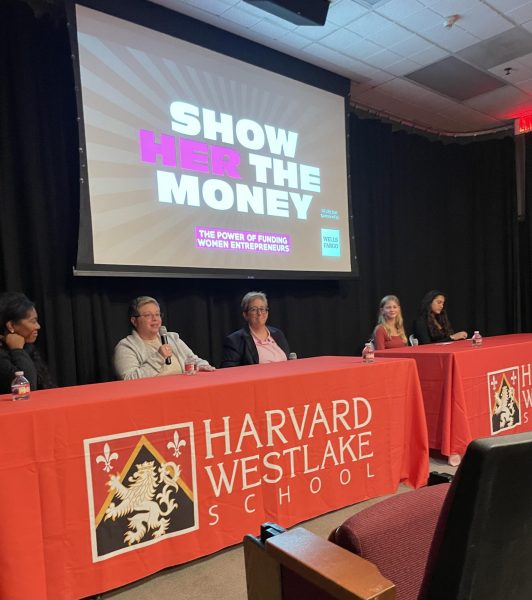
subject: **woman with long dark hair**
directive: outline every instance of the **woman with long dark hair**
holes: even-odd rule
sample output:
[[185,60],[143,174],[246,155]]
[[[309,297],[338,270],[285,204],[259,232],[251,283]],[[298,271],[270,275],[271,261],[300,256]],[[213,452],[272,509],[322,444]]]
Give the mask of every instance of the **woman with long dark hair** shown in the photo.
[[41,327],[38,321],[38,317],[34,303],[21,293],[15,292],[0,293],[0,393],[9,393],[11,389],[11,383],[15,376],[15,371],[23,371],[30,384],[32,390],[54,387],[47,368],[34,345]]
[[414,323],[414,334],[420,344],[425,344],[454,341],[466,339],[468,334],[464,331],[454,332],[445,309],[445,295],[441,292],[437,290],[431,290],[423,297],[417,318]]

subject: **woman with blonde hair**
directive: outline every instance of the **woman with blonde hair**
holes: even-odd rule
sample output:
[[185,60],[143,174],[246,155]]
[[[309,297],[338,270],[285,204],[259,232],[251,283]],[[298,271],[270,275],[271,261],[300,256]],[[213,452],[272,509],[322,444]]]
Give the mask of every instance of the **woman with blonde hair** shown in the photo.
[[399,348],[407,345],[407,341],[399,299],[394,295],[388,295],[381,299],[379,307],[377,323],[373,335],[373,340],[376,350],[382,350],[392,348]]

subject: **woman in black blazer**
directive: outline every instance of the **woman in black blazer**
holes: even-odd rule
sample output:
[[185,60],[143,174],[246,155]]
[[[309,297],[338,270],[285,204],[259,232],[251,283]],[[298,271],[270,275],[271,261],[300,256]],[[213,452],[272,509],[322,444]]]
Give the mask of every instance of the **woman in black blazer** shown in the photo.
[[288,341],[282,331],[272,326],[266,326],[269,309],[266,295],[262,292],[253,291],[246,294],[241,301],[242,316],[247,321],[245,326],[229,335],[224,339],[222,368],[271,362],[278,362],[287,360],[289,353]]

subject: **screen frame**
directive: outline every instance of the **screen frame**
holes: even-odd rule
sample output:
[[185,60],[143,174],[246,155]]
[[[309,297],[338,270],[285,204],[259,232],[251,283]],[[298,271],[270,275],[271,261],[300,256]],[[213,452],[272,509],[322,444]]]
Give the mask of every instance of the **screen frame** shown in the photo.
[[[66,9],[74,75],[78,122],[80,170],[78,244],[76,265],[72,267],[74,276],[82,276],[240,279],[350,279],[359,277],[358,261],[354,235],[354,222],[351,186],[349,141],[350,81],[344,77],[192,18],[183,14],[144,0],[131,0],[118,6],[109,4],[103,0],[67,0]],[[77,37],[76,4],[119,18],[252,65],[343,97],[345,140],[346,145],[347,203],[349,238],[350,271],[319,271],[217,268],[98,264],[94,262],[91,212],[81,78]],[[82,222],[91,235],[81,236]]]

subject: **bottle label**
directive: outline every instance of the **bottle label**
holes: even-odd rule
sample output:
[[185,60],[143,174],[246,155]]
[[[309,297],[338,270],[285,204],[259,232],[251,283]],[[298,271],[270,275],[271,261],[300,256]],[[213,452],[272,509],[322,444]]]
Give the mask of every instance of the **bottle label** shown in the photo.
[[374,351],[372,347],[368,345],[364,348],[362,355],[364,363],[365,362],[373,362],[374,360]]
[[195,366],[194,362],[185,362],[184,371],[185,369],[185,374],[190,375],[194,374],[195,370]]
[[17,395],[26,395],[30,393],[30,385],[28,384],[21,384],[12,387],[12,394]]

